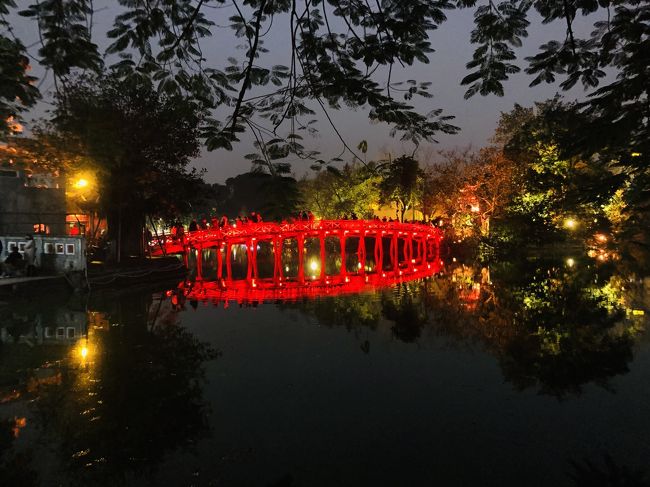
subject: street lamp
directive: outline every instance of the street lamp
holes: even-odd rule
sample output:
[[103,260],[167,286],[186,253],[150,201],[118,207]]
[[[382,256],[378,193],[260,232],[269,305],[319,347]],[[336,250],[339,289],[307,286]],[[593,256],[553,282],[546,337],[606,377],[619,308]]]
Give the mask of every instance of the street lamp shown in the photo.
[[74,187],[78,189],[82,189],[88,187],[89,183],[88,180],[84,178],[80,178],[74,183]]

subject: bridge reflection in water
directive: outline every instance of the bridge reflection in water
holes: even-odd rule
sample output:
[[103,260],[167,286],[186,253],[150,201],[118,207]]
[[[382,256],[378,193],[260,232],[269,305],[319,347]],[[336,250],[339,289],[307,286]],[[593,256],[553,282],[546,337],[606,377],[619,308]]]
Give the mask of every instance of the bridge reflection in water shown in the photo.
[[152,253],[183,254],[191,278],[179,286],[177,296],[181,299],[209,299],[215,301],[259,302],[273,300],[294,300],[306,297],[355,293],[374,287],[389,286],[397,282],[428,277],[441,270],[440,252],[441,230],[430,225],[361,220],[321,220],[286,223],[257,223],[191,232],[180,239],[165,237],[164,241],[152,243]]

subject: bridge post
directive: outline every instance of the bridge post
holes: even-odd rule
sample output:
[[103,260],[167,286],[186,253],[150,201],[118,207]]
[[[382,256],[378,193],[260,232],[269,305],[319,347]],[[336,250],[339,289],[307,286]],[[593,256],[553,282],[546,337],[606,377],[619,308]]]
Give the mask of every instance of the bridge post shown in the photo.
[[377,273],[381,273],[383,269],[383,239],[381,234],[378,231],[375,235],[375,265]]
[[273,244],[274,258],[275,265],[274,266],[274,279],[276,282],[282,280],[283,275],[282,262],[282,253],[283,239],[280,237],[275,237]]
[[217,250],[217,277],[219,280],[222,278],[223,272],[223,255],[222,257],[223,242],[219,242],[219,244]]
[[232,279],[232,266],[231,259],[232,247],[231,245],[228,241],[226,244],[226,261],[227,279],[230,280]]
[[298,249],[298,258],[299,262],[298,271],[298,279],[300,283],[304,282],[304,236],[301,232],[297,237]]
[[420,241],[420,251],[422,264],[426,264],[428,260],[427,257],[426,246],[427,236],[425,235]]
[[320,270],[320,280],[324,280],[326,276],[325,267],[326,262],[325,243],[325,237],[323,231],[321,230],[319,239],[320,243],[320,259],[321,263]]
[[197,249],[196,268],[196,276],[195,280],[200,281],[202,280],[202,276],[203,254],[203,249],[202,245],[199,245]]
[[252,279],[253,265],[253,254],[252,250],[253,242],[250,236],[246,241],[246,245],[247,267],[247,281],[250,281]]
[[184,251],[183,254],[183,259],[184,265],[187,270],[189,270],[189,255],[190,247],[188,246],[183,246]]
[[407,238],[405,241],[405,256],[407,260],[407,265],[410,270],[413,266],[413,238],[411,233],[409,233]]
[[366,259],[365,244],[365,237],[362,233],[359,237],[359,240],[357,252],[359,266],[358,267],[358,272],[361,276],[365,274],[365,263]]
[[256,280],[259,276],[258,275],[258,267],[257,256],[258,252],[257,250],[258,244],[257,240],[254,238],[252,239],[253,251],[253,276]]
[[340,274],[341,278],[346,276],[346,238],[344,234],[340,238],[341,259]]
[[397,232],[393,232],[391,239],[391,245],[390,249],[391,257],[391,263],[393,272],[397,272],[399,269],[399,254],[398,256],[399,244]]

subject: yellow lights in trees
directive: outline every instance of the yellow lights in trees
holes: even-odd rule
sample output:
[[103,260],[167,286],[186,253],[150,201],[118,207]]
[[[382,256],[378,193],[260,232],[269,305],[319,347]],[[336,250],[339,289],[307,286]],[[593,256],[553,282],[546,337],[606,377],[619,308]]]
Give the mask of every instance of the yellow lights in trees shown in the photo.
[[569,230],[573,230],[577,228],[578,224],[578,223],[575,219],[571,218],[568,218],[564,220],[564,227],[568,229]]

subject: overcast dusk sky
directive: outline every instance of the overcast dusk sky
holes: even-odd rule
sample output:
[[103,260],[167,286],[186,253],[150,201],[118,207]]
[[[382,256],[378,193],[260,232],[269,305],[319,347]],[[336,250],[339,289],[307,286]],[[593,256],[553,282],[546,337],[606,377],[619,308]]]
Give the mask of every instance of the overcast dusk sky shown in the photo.
[[[430,63],[393,70],[393,81],[412,79],[431,82],[432,99],[417,98],[412,100],[418,111],[425,113],[436,108],[443,108],[446,114],[457,117],[451,122],[462,129],[458,135],[440,135],[432,150],[468,146],[479,147],[486,144],[494,129],[500,113],[511,109],[515,103],[528,106],[551,97],[560,90],[557,85],[540,85],[532,88],[528,86],[531,78],[522,72],[513,76],[505,85],[505,96],[474,97],[468,100],[463,98],[466,87],[460,86],[460,80],[468,73],[464,66],[471,58],[474,48],[468,40],[473,26],[473,9],[448,11],[448,20],[429,35],[435,52],[430,55]],[[347,109],[337,112],[330,110],[329,114],[348,144],[354,148],[362,139],[368,142],[368,159],[373,159],[388,151],[398,155],[404,152],[412,152],[414,147],[389,136],[389,127],[370,123],[364,110],[352,111]],[[209,8],[205,10],[207,16],[217,24],[211,37],[201,42],[208,64],[223,69],[229,56],[243,58],[242,39],[237,39],[228,25],[228,17],[236,13],[232,5],[221,8]],[[250,169],[250,162],[242,157],[253,150],[252,135],[243,134],[241,143],[231,152],[221,150],[203,153],[193,164],[196,168],[205,168],[207,182],[219,182]],[[564,30],[562,24],[541,26],[541,19],[532,13],[528,37],[519,51],[518,65],[523,68],[523,58],[535,53],[541,44],[551,39],[564,39]],[[270,51],[259,60],[260,65],[289,64],[288,31],[285,19],[275,19],[272,34],[265,41],[265,47]],[[109,42],[105,36],[120,8],[114,0],[95,1],[94,40],[103,52]],[[304,144],[307,148],[319,150],[328,158],[341,153],[342,145],[322,113],[318,112],[320,134],[313,138],[305,136]],[[45,100],[25,116],[25,120],[47,116],[46,112],[53,87],[52,77],[33,61],[32,74],[37,77]],[[38,35],[32,22],[14,15],[11,19],[17,35],[29,49],[30,54],[37,58]],[[593,19],[587,20],[577,17],[574,28],[576,32],[589,32]],[[297,160],[293,165],[297,178],[309,172],[309,162]],[[585,97],[582,88],[578,86],[564,95],[568,101]],[[427,143],[420,148],[422,154],[432,152]],[[348,154],[342,158],[350,161],[352,156]]]

